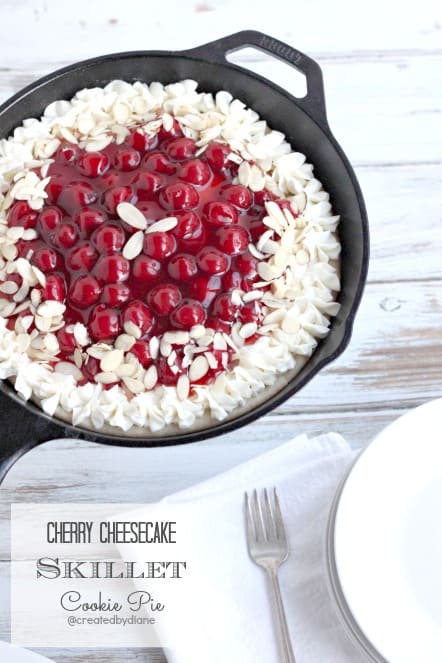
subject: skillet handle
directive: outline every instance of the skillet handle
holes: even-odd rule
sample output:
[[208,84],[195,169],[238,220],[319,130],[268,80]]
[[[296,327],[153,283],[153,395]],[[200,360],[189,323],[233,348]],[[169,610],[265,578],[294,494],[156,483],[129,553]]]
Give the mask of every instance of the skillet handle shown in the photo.
[[9,397],[1,390],[0,395],[0,485],[11,468],[18,459],[33,448],[44,442],[64,436],[64,428],[54,423],[48,418],[36,415],[33,411],[35,405],[25,403],[18,400],[18,396]]
[[289,45],[263,33],[252,30],[245,30],[186,51],[187,55],[195,56],[213,63],[233,65],[227,61],[226,56],[230,53],[251,46],[270,54],[292,66],[306,76],[307,92],[304,98],[296,98],[296,103],[318,122],[324,129],[328,129],[322,72],[317,62],[303,53],[293,48]]

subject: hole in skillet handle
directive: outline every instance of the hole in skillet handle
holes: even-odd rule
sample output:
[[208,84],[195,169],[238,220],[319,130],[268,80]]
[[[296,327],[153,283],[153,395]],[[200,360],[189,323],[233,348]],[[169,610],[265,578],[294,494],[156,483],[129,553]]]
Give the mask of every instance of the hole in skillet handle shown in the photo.
[[49,418],[39,416],[32,411],[36,406],[25,402],[14,391],[12,386],[0,381],[0,485],[15,462],[26,453],[35,447],[47,441],[66,437],[63,426],[58,425]]
[[[294,97],[294,101],[328,133],[330,133],[327,120],[322,72],[317,62],[289,45],[261,32],[250,30],[245,30],[183,52],[185,54],[214,63],[225,64],[236,68],[245,69],[244,65],[232,64],[228,56],[237,51],[250,47],[271,55],[289,65],[305,76],[307,90],[304,98]],[[266,81],[268,80],[247,68],[253,76],[257,76]]]

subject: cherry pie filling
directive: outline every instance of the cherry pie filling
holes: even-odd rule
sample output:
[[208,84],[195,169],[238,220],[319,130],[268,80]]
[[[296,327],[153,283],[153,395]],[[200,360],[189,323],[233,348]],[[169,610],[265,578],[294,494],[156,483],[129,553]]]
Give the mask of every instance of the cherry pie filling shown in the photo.
[[[46,189],[48,196],[41,212],[33,211],[24,200],[15,202],[8,214],[8,225],[35,229],[39,237],[32,240],[20,240],[17,245],[19,257],[26,257],[46,275],[46,285],[40,288],[42,301],[55,300],[65,304],[64,327],[57,331],[60,360],[72,362],[77,343],[71,330],[74,323],[80,322],[86,326],[93,343],[102,342],[112,344],[130,322],[138,328],[137,340],[130,350],[146,369],[155,362],[159,384],[174,385],[185,370],[182,366],[184,350],[182,345],[172,345],[175,352],[173,365],[163,356],[152,359],[149,347],[150,337],[202,325],[230,335],[233,323],[256,323],[258,328],[263,319],[262,306],[258,300],[241,303],[233,293],[238,289],[248,293],[258,278],[258,260],[248,249],[268,229],[263,222],[266,201],[276,199],[267,189],[253,193],[248,187],[233,183],[238,167],[229,157],[231,150],[227,145],[212,141],[199,157],[195,140],[184,137],[176,120],[170,131],[161,130],[155,137],[148,137],[140,129],[133,129],[122,144],[112,143],[100,152],[88,152],[67,142],[60,146],[48,171],[51,179]],[[145,233],[141,253],[131,260],[123,256],[124,246],[137,229],[119,218],[116,207],[123,202],[134,204],[143,214],[149,226],[166,217],[175,217],[178,224],[171,230]],[[197,383],[208,383],[232,364],[233,350],[229,346],[222,350],[210,348],[212,355],[210,370]],[[82,364],[83,385],[100,372],[100,362],[91,356]],[[17,316],[11,316],[8,325],[12,330]],[[255,332],[245,342],[252,343],[258,338]],[[20,285],[20,275],[9,276]],[[276,200],[282,208],[289,202]],[[18,315],[29,315],[29,309]]]

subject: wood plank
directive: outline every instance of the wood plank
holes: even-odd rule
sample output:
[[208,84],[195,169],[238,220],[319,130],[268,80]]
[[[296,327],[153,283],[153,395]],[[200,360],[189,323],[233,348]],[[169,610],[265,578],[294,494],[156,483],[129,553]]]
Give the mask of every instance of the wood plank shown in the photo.
[[[353,59],[344,62],[333,60],[323,63],[329,121],[332,130],[355,165],[411,164],[420,163],[442,163],[442,145],[436,139],[440,131],[440,109],[442,105],[442,53],[431,57],[417,58],[410,56],[399,56],[385,60],[359,62]],[[59,66],[59,61],[41,66],[29,58],[23,70],[16,64],[12,70],[0,70],[0,100],[4,100],[30,82]],[[260,73],[290,90],[295,89],[291,73],[287,66],[272,59],[265,58],[249,64]]]
[[[252,27],[287,41],[301,50],[313,52],[343,52],[357,50],[425,49],[440,48],[440,5],[427,0],[416,3],[404,0],[399,15],[396,3],[387,3],[377,0],[358,6],[357,17],[349,0],[338,0],[333,3],[322,0],[312,3],[294,3],[287,0],[276,0],[269,11],[268,3],[258,0],[253,5],[252,14],[248,3],[239,3],[234,0],[171,0],[167,3],[153,5],[143,0],[132,0],[123,4],[118,0],[107,0],[106,4],[77,0],[74,12],[67,12],[64,4],[53,0],[2,0],[2,63],[15,66],[17,62],[55,60],[61,52],[66,59],[79,59],[105,52],[144,49],[191,48],[199,42],[212,40],[235,31]],[[182,29],[185,24],[191,24],[191,29]]]

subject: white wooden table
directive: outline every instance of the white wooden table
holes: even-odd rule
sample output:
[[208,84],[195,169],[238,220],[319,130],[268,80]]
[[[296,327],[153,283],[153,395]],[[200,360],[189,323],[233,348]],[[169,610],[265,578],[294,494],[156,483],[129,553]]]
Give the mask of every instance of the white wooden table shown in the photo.
[[[152,501],[222,471],[283,442],[301,431],[311,434],[334,430],[344,434],[354,447],[364,447],[381,428],[408,409],[442,394],[442,220],[441,216],[442,134],[442,18],[434,2],[402,3],[371,2],[357,5],[345,0],[307,2],[283,1],[247,3],[236,0],[170,0],[166,3],[135,0],[101,2],[49,0],[2,0],[0,11],[1,38],[0,96],[2,100],[38,77],[62,65],[102,53],[138,49],[185,49],[241,29],[252,28],[268,32],[316,58],[323,68],[330,125],[355,167],[367,202],[371,228],[372,252],[369,279],[349,350],[292,399],[261,420],[237,432],[185,448],[143,450],[110,448],[82,442],[61,441],[44,445],[26,456],[14,467],[0,490],[0,639],[9,639],[8,592],[9,514],[10,502],[132,502]],[[160,652],[103,650],[51,650],[44,652],[58,662],[119,663],[123,657],[137,662],[164,661]],[[234,59],[293,90],[292,71],[255,51],[237,53]]]

